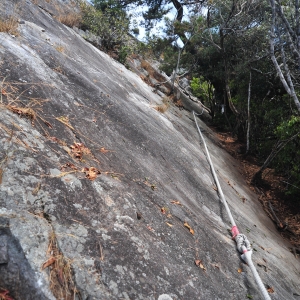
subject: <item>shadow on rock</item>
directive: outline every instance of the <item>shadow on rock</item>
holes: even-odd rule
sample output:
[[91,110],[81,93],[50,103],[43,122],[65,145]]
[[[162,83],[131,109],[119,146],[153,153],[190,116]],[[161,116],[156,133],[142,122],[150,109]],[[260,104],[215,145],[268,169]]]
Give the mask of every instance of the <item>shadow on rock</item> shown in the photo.
[[0,287],[2,292],[6,290],[10,293],[5,296],[10,296],[14,299],[48,299],[41,290],[40,283],[36,278],[35,273],[30,266],[20,245],[18,240],[13,236],[9,228],[9,219],[0,217]]

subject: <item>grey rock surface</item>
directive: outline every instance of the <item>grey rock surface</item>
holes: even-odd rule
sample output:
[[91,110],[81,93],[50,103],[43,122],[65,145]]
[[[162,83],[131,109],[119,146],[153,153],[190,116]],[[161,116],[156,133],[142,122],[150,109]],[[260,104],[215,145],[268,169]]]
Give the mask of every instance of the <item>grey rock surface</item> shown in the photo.
[[[0,79],[4,90],[0,113],[0,158],[2,174],[0,189],[0,286],[8,290],[14,299],[55,299],[50,289],[49,268],[41,268],[49,257],[47,253],[51,232],[55,232],[60,251],[70,260],[75,284],[79,292],[76,299],[183,299],[247,299],[247,295],[257,299],[261,297],[249,268],[242,261],[228,232],[230,225],[226,212],[214,188],[214,182],[191,113],[172,106],[163,114],[152,108],[163,100],[135,74],[90,44],[74,31],[56,21],[57,5],[65,6],[64,1],[39,1],[39,5],[27,0],[15,14],[25,22],[19,25],[19,36],[14,38],[5,33],[0,33]],[[220,148],[213,132],[200,120],[223,191],[241,232],[246,233],[254,248],[253,260],[265,285],[274,288],[272,299],[296,299],[299,293],[300,262],[288,251],[288,243],[283,240],[242,177],[239,163]],[[1,13],[8,12],[14,1],[3,0],[0,5]],[[207,271],[196,266],[194,260],[201,260]],[[185,221],[195,230],[193,235],[184,225]],[[79,153],[75,149],[83,145],[89,149]],[[20,108],[32,108],[31,114],[23,112]],[[101,174],[93,174],[91,167],[100,170]],[[33,110],[35,118],[30,120]],[[171,202],[180,201],[180,205]]]

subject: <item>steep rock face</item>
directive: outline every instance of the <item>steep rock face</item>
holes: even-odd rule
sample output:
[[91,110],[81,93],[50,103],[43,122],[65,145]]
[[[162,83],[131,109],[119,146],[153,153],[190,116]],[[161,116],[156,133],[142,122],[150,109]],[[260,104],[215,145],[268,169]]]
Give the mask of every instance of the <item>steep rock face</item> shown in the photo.
[[[261,297],[248,267],[242,262],[228,231],[230,224],[223,206],[214,187],[214,183],[191,113],[172,106],[163,114],[152,108],[163,100],[136,75],[84,40],[74,31],[57,22],[52,15],[65,2],[54,1],[38,2],[24,1],[15,15],[20,18],[19,36],[15,37],[0,32],[0,65],[2,90],[0,117],[0,175],[0,287],[9,290],[14,299],[58,299],[59,285],[69,285],[71,292],[76,285],[78,299],[245,299],[247,294],[257,300]],[[238,163],[219,147],[213,133],[200,120],[223,190],[240,230],[247,234],[255,249],[253,260],[264,283],[274,289],[271,299],[298,299],[300,266],[261,208],[255,195],[249,190],[241,176]],[[65,257],[63,268],[50,260],[59,261],[57,250]],[[7,13],[13,1],[1,2],[2,12]],[[72,277],[66,277],[66,267],[71,266]],[[205,270],[195,265],[194,260],[201,260]],[[63,294],[63,298],[69,299],[72,294]],[[184,224],[190,225],[194,235]],[[56,266],[57,272],[49,273]]]

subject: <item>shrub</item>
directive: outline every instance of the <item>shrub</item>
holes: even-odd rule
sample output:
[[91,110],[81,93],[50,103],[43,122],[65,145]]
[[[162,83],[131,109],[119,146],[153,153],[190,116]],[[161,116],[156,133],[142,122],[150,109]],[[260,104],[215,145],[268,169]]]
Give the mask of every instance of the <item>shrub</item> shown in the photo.
[[70,13],[64,14],[62,14],[55,18],[58,20],[58,21],[67,26],[72,28],[73,26],[78,27],[80,26],[82,21],[82,17],[81,13],[71,12]]
[[126,62],[127,56],[131,53],[131,49],[127,46],[122,46],[118,52],[118,61],[123,64],[127,63]]
[[4,19],[0,19],[0,32],[4,32],[15,35],[18,35],[18,23],[17,19],[12,16],[10,16]]

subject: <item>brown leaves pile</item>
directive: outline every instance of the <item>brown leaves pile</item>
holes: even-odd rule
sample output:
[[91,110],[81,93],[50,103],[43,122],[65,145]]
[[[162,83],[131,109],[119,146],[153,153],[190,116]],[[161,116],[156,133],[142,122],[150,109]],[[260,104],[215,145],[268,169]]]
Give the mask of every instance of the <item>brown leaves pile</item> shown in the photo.
[[91,152],[83,143],[78,143],[74,142],[74,144],[70,146],[72,154],[74,155],[74,157],[80,160],[82,159],[84,155],[88,155],[92,153]]
[[98,177],[96,176],[102,173],[97,169],[94,167],[92,167],[88,168],[86,167],[82,169],[82,172],[84,172],[86,176],[89,180],[94,180]]
[[186,222],[185,221],[184,225],[187,229],[188,228],[191,234],[194,235],[194,231],[190,225]]
[[31,108],[26,108],[20,107],[9,105],[5,106],[11,111],[21,116],[23,116],[28,117],[31,121],[32,125],[34,125],[34,120],[36,119],[36,115],[35,111]]
[[[84,173],[86,176],[86,178],[92,181],[96,179],[99,174],[101,174],[101,171],[94,167],[83,167],[80,172]],[[65,172],[70,169],[74,172],[78,171],[78,167],[77,167],[73,164],[69,162],[67,162],[67,163],[61,166],[61,168],[60,168],[63,173],[64,174],[68,174],[71,172]]]
[[74,171],[79,169],[73,164],[69,162],[68,162],[66,163],[60,167],[60,170],[64,172],[70,169],[74,170]]

